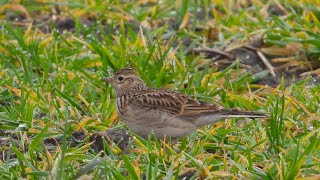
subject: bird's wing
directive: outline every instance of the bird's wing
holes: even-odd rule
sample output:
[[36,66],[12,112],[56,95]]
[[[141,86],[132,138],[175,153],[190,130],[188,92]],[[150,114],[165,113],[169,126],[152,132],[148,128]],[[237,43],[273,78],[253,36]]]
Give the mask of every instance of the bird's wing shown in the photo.
[[[177,119],[181,119],[188,124],[187,122],[194,124],[198,127],[216,122],[224,118],[233,117],[241,117],[256,118],[269,117],[265,113],[257,112],[246,111],[242,111],[234,109],[225,109],[221,106],[215,105],[208,103],[195,100],[186,95],[180,93],[160,90],[147,90],[134,97],[130,101],[135,108],[145,109],[147,113],[149,111],[168,113]],[[152,123],[156,123],[158,121],[153,121]],[[146,123],[150,123],[152,122],[148,121]],[[157,112],[154,116],[156,117]]]
[[218,111],[222,109],[222,107],[208,103],[203,102],[195,100],[186,95],[180,93],[168,91],[160,90],[146,90],[145,92],[139,95],[132,99],[131,103],[139,107],[144,108],[153,109],[159,111],[168,113],[174,116],[179,116],[190,117],[199,115],[203,113],[213,112]]

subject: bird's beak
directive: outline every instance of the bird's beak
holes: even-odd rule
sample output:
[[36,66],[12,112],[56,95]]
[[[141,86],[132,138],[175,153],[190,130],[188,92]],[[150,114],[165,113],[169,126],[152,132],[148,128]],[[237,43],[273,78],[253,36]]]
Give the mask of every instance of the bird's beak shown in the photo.
[[112,77],[105,77],[100,80],[105,81],[109,83],[112,83],[113,81]]

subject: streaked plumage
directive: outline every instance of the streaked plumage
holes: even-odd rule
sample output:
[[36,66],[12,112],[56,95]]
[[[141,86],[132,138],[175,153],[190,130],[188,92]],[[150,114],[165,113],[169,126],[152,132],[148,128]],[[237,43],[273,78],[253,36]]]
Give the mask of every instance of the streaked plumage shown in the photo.
[[237,117],[260,118],[267,117],[269,116],[261,112],[245,111],[241,111],[233,109],[226,109],[220,106],[196,100],[184,94],[176,92],[156,89],[147,87],[144,82],[139,76],[133,68],[124,68],[115,73],[112,77],[102,79],[110,83],[115,87],[117,96],[116,103],[117,107],[117,111],[121,118],[130,130],[143,137],[146,137],[153,131],[158,138],[166,137],[177,138],[184,137],[191,133],[202,126],[216,122],[224,118]]

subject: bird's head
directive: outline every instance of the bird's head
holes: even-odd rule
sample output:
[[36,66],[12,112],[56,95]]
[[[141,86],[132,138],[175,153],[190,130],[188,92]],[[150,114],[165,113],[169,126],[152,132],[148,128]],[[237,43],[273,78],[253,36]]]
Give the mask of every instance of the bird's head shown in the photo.
[[109,83],[115,88],[118,97],[124,94],[132,91],[136,91],[145,89],[146,87],[145,83],[140,77],[137,73],[135,69],[131,68],[123,68],[118,71],[111,76],[106,78],[103,78],[101,79]]

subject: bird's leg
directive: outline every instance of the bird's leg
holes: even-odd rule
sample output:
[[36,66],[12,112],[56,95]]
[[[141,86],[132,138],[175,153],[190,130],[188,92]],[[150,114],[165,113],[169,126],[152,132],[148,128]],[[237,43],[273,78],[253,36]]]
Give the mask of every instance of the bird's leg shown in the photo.
[[[173,150],[177,153],[179,153],[180,152],[178,143],[178,138],[171,138],[170,141],[170,146],[172,149]],[[178,146],[174,146],[177,145],[178,145]]]
[[171,146],[175,146],[173,145],[177,144],[178,140],[178,138],[171,138]]

